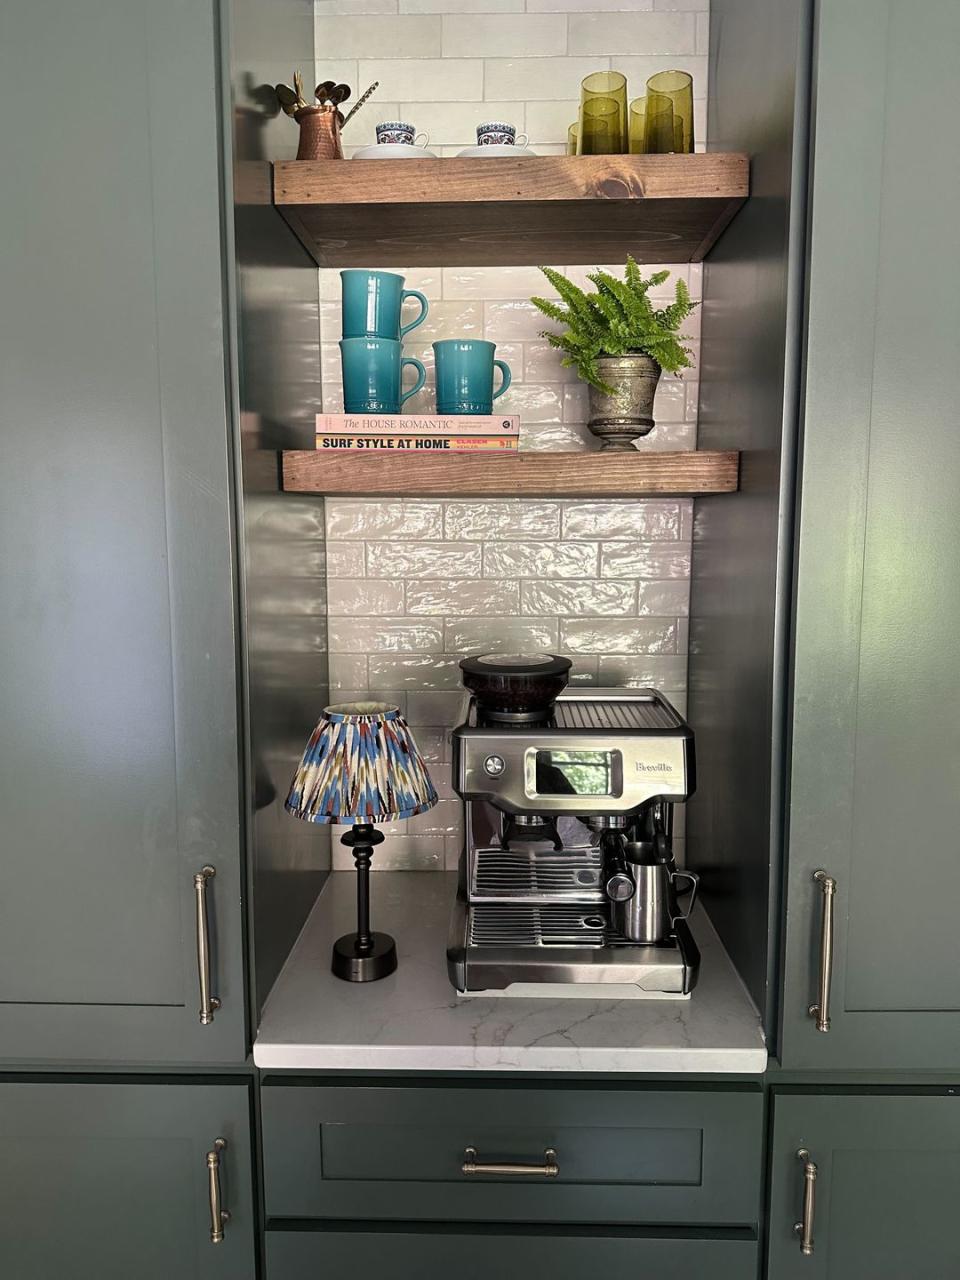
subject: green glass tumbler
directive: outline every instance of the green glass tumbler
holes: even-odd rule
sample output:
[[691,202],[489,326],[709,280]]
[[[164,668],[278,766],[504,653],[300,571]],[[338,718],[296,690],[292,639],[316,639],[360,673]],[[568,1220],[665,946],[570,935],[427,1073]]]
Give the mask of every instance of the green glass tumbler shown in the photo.
[[600,71],[587,76],[581,83],[581,124],[583,124],[585,109],[591,101],[611,99],[617,104],[619,119],[619,137],[615,140],[619,143],[610,153],[627,153],[628,135],[627,86],[626,78],[622,73],[614,71]]
[[642,97],[634,100],[630,105],[629,128],[629,154],[643,154],[645,150],[645,132],[646,98]]
[[662,153],[671,152],[692,153],[694,149],[693,88],[692,76],[686,72],[671,70],[652,75],[647,82],[647,98],[645,139],[647,151]]
[[592,99],[582,104],[578,138],[577,155],[597,155],[620,154],[622,150],[620,112],[616,99],[600,97]]
[[580,126],[578,121],[573,123],[568,127],[567,136],[567,146],[566,155],[576,155],[578,150],[579,134]]

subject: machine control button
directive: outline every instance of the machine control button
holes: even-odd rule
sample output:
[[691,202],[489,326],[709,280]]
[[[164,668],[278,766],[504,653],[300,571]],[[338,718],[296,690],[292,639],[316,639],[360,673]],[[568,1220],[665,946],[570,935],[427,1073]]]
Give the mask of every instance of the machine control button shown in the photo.
[[490,777],[498,777],[503,774],[506,766],[503,758],[495,753],[486,757],[483,763],[484,770]]

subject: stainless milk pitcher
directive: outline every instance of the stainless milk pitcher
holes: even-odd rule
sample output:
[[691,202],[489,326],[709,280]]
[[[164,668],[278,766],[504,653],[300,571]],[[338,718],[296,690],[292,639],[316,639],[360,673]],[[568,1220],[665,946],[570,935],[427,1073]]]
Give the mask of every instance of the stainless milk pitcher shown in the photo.
[[[663,940],[671,931],[675,921],[688,919],[695,902],[699,878],[695,873],[680,870],[656,858],[656,846],[653,841],[624,842],[622,846],[622,856],[628,873],[633,882],[634,890],[630,896],[613,902],[614,924],[628,940],[640,944],[654,944]],[[688,881],[691,887],[690,899],[685,912],[678,910],[676,888],[678,881]]]

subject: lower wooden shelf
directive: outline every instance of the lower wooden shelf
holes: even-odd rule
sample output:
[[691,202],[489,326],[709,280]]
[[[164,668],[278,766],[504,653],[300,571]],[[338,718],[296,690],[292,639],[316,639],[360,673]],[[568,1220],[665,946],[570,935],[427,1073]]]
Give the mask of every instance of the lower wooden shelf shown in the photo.
[[734,451],[642,452],[579,452],[557,453],[531,451],[499,456],[410,454],[389,456],[351,452],[285,451],[281,453],[282,482],[284,491],[329,495],[402,496],[413,495],[583,497],[690,496],[736,492],[738,486],[740,454]]

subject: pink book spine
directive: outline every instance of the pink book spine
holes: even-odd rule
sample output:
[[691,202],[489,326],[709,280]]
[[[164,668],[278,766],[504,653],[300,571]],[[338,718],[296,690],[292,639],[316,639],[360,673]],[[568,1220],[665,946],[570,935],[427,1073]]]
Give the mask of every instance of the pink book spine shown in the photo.
[[520,419],[515,415],[489,415],[483,416],[461,415],[400,414],[390,415],[321,413],[316,415],[316,435],[338,434],[343,435],[438,435],[463,437],[469,435],[515,437],[519,435]]

